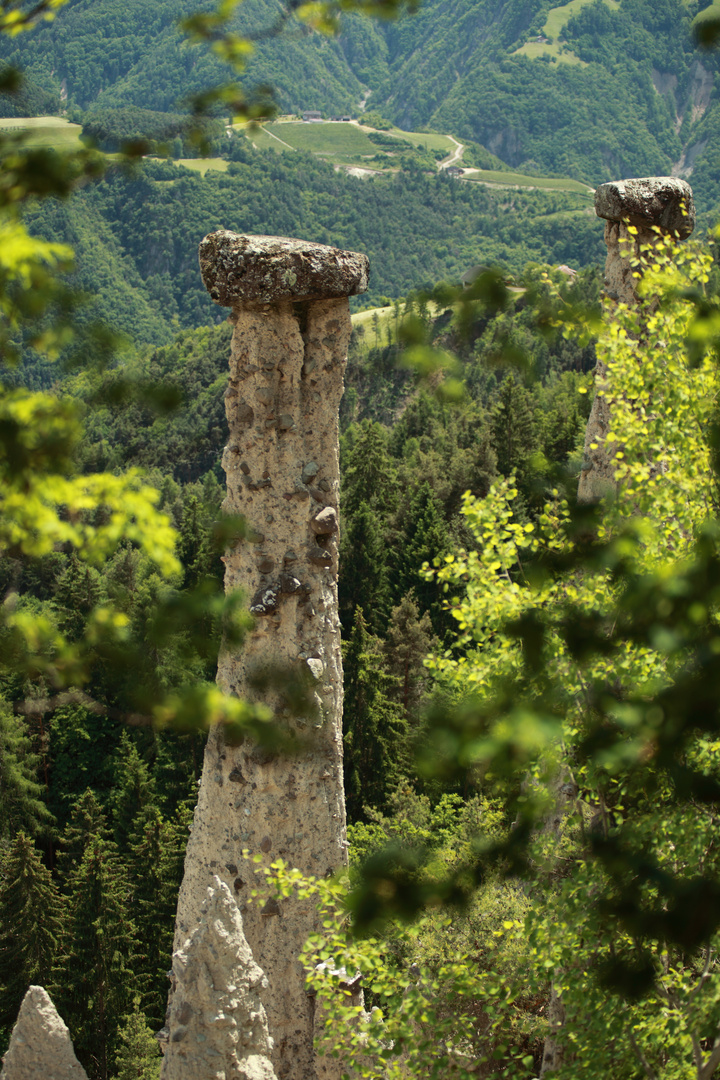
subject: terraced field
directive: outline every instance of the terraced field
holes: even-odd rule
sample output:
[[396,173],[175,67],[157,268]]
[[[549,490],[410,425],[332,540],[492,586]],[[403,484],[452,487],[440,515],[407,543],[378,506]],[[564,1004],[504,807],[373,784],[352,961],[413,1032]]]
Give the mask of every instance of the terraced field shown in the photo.
[[356,125],[345,122],[279,122],[265,126],[266,132],[297,150],[301,150],[323,156],[339,158],[345,156],[366,155],[371,156],[377,153],[379,148],[371,142],[366,133]]
[[387,133],[392,136],[406,141],[417,147],[425,148],[429,150],[444,150],[448,156],[453,152],[456,147],[455,142],[448,136],[436,133],[418,132],[410,132],[404,131],[398,128],[394,128]]
[[[259,149],[270,149],[280,152],[301,150],[332,159],[338,164],[358,164],[358,158],[371,158],[383,150],[382,146],[372,142],[368,135],[369,129],[355,123],[327,121],[310,123],[299,121],[277,121],[246,132],[248,137]],[[382,133],[401,140],[415,147],[442,151],[450,156],[457,146],[451,137],[439,133],[409,132],[395,128]]]
[[[281,153],[291,153],[300,150],[313,153],[335,164],[349,168],[361,166],[366,173],[397,169],[397,160],[390,156],[373,161],[383,148],[369,139],[368,130],[355,123],[326,121],[318,123],[308,123],[300,121],[277,121],[245,132],[258,149],[271,149]],[[81,127],[61,117],[44,116],[33,118],[0,118],[0,130],[26,130],[29,144],[49,146],[59,149],[72,149],[80,146]],[[583,183],[567,178],[536,177],[514,172],[504,172],[469,168],[464,170],[464,180],[502,186],[550,189],[588,195],[591,189]],[[459,145],[452,137],[439,133],[409,132],[394,128],[385,133],[413,146],[447,153],[448,158]],[[203,175],[209,171],[227,171],[228,160],[215,157],[203,159],[178,159],[176,163]],[[571,0],[576,5],[584,0]]]

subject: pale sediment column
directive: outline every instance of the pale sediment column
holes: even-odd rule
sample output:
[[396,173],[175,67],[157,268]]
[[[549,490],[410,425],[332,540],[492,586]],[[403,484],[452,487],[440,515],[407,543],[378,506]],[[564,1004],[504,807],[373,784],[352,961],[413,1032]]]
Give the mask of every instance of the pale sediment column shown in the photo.
[[[595,192],[595,213],[605,220],[605,240],[608,251],[605,268],[605,297],[609,307],[618,303],[637,304],[637,273],[642,271],[642,262],[662,235],[681,241],[691,236],[695,222],[695,213],[692,190],[685,181],[672,177],[654,177],[613,182],[601,185]],[[616,492],[613,456],[615,448],[607,448],[606,438],[611,429],[611,403],[604,394],[605,367],[599,360],[595,375],[595,394],[586,432],[583,460],[578,489],[578,500],[582,503],[591,503]],[[632,266],[632,260],[641,259],[640,265]],[[627,226],[631,226],[638,231],[630,233]]]
[[263,997],[274,1044],[272,1059],[279,1080],[310,1080],[315,1074],[312,1044],[314,1001],[307,995],[298,953],[309,933],[320,929],[313,901],[292,899],[247,905],[244,898],[256,882],[257,864],[242,859],[245,848],[268,864],[279,857],[308,874],[324,877],[347,863],[342,763],[342,674],[337,589],[339,464],[338,414],[351,327],[348,298],[367,288],[368,260],[363,255],[287,238],[239,236],[222,230],[205,238],[199,248],[203,280],[215,302],[231,307],[234,325],[226,406],[230,435],[222,460],[227,476],[226,510],[244,515],[252,531],[226,557],[226,591],[244,589],[256,622],[241,652],[225,652],[219,661],[218,682],[225,692],[257,701],[251,679],[256,672],[290,665],[305,671],[312,680],[317,714],[304,720],[288,718],[279,686],[262,697],[292,727],[313,739],[308,753],[293,757],[274,756],[247,740],[239,746],[228,746],[217,728],[210,733],[178,906],[175,946],[178,950],[197,925],[203,900],[215,874],[226,882],[241,908],[246,939],[269,984]]
[[236,1080],[277,1080],[270,1061],[272,1047],[263,1000],[268,981],[254,960],[244,934],[242,918],[228,886],[216,876],[201,908],[199,922],[182,949],[174,953],[172,962],[173,1000],[168,1019],[168,1039],[162,1069],[162,1080],[197,1080],[221,1077]]
[[67,1026],[58,1014],[50,997],[43,987],[31,985],[23,998],[17,1019],[12,1032],[8,1048],[2,1060],[0,1080],[87,1080],[86,1072],[77,1060]]

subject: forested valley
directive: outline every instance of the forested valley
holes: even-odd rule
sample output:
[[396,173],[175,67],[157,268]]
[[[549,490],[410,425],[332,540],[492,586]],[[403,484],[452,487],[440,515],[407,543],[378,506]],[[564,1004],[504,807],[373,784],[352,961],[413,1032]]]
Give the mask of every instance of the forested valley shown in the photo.
[[[685,170],[698,196],[700,241],[672,272],[662,261],[653,281],[664,302],[649,309],[642,380],[633,366],[634,318],[601,324],[603,235],[588,192],[467,181],[438,168],[439,154],[375,142],[393,166],[366,180],[316,154],[262,149],[216,116],[205,121],[206,151],[223,165],[201,173],[183,100],[219,77],[216,58],[179,44],[174,23],[195,5],[70,1],[54,21],[2,42],[1,58],[28,71],[22,91],[5,94],[7,119],[65,114],[96,142],[73,197],[49,197],[33,179],[20,197],[27,247],[5,232],[1,444],[8,491],[0,540],[0,1044],[4,1051],[28,983],[48,988],[91,1080],[157,1078],[178,889],[203,759],[205,731],[192,720],[212,692],[222,636],[248,632],[249,616],[223,609],[225,391],[232,325],[208,297],[197,270],[197,243],[213,229],[303,237],[370,255],[370,291],[352,301],[354,319],[340,419],[342,486],[339,597],[343,642],[345,779],[353,913],[372,937],[348,943],[344,916],[329,915],[327,943],[366,973],[366,1003],[388,1026],[352,1047],[358,1076],[538,1077],[563,993],[567,1039],[552,1077],[713,1077],[720,1025],[717,947],[717,749],[717,364],[718,272],[713,227],[717,210],[715,51],[698,51],[691,24],[703,4],[573,0],[555,39],[548,29],[563,4],[429,0],[414,16],[386,23],[351,14],[338,36],[260,40],[245,82],[272,82],[283,109],[353,112],[367,94],[370,129],[425,128],[466,140],[466,165],[597,183],[607,178]],[[618,468],[635,501],[596,518],[574,504],[598,352],[617,361],[618,398],[647,404],[643,431],[628,410]],[[60,515],[57,538],[37,508],[68,505],[61,483],[105,473],[120,483],[132,476],[118,503],[152,486],[157,546],[118,524],[99,495]],[[278,5],[248,0],[248,28],[263,26]],[[5,131],[7,191],[22,172]],[[36,502],[31,471],[50,478]],[[648,463],[647,443],[666,464],[657,474]],[[659,385],[667,395],[665,412],[652,411]],[[89,558],[72,529],[98,545]],[[341,1001],[334,1030],[347,1037]],[[34,242],[65,248],[33,255]]]

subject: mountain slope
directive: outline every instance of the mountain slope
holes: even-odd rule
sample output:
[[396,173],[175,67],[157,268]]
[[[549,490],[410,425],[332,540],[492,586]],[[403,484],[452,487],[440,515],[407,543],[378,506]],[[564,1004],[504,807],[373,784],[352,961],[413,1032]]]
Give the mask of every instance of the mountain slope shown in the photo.
[[[70,0],[54,22],[41,24],[21,39],[0,39],[0,58],[26,71],[34,81],[63,95],[68,103],[87,108],[92,105],[133,105],[170,112],[193,93],[233,76],[205,47],[190,45],[177,29],[180,19],[209,4],[188,0],[74,0]],[[247,83],[271,83],[283,108],[312,107],[339,110],[348,108],[359,100],[363,91],[337,41],[315,35],[311,38],[294,28],[277,41],[259,42]],[[237,30],[251,34],[273,26],[282,7],[276,0],[245,0]]]
[[[328,113],[358,111],[361,100],[409,130],[426,125],[482,144],[514,168],[536,169],[574,176],[594,185],[612,177],[670,172],[696,178],[701,210],[720,205],[720,100],[716,86],[718,56],[695,49],[691,21],[706,4],[691,0],[577,0],[564,5],[547,0],[426,0],[415,16],[388,23],[349,15],[337,40],[306,34],[295,23],[278,38],[261,41],[247,69],[246,84],[272,83],[282,110],[316,109]],[[228,75],[208,51],[182,42],[176,29],[178,19],[198,5],[192,0],[72,0],[55,22],[40,27],[18,45],[4,43],[0,57],[25,66],[36,84],[60,92],[79,106],[132,104],[168,111],[190,93]],[[245,0],[237,29],[249,34],[272,25],[280,8],[279,0]]]

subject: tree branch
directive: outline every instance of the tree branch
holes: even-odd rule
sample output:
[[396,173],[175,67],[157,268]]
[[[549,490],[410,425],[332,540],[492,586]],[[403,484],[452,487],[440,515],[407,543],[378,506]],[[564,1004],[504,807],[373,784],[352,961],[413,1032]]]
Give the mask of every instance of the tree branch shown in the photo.
[[705,983],[709,977],[709,971],[712,960],[712,950],[709,942],[706,948],[705,962],[703,971],[696,985],[688,996],[688,1003],[691,1003],[697,997]]
[[695,1034],[691,1033],[690,1038],[691,1038],[694,1063],[699,1077],[703,1076],[702,1049],[699,1040]]
[[78,704],[92,714],[106,716],[112,719],[119,720],[131,726],[151,726],[152,718],[147,715],[136,713],[129,713],[122,710],[106,706],[98,702],[82,691],[74,690],[59,693],[50,697],[31,699],[25,699],[14,704],[13,709],[16,714],[27,716],[42,716],[67,705]]
[[657,1075],[650,1065],[638,1044],[631,1028],[628,1033],[631,1045],[634,1052],[645,1073],[649,1080],[657,1080]]
[[715,1071],[720,1063],[720,1036],[715,1041],[711,1054],[704,1066],[698,1070],[698,1080],[711,1080]]

